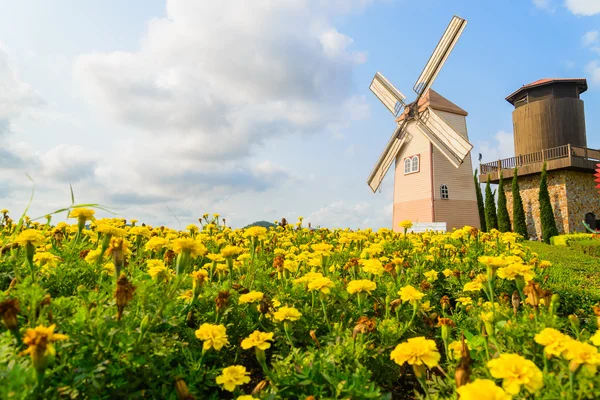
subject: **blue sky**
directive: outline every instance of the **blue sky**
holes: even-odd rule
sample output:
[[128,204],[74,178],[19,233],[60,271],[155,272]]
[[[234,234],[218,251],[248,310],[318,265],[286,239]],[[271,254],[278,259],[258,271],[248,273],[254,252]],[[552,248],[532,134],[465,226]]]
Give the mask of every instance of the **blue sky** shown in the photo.
[[392,173],[387,176],[380,193],[372,194],[365,181],[395,125],[390,114],[367,89],[375,71],[380,71],[411,99],[411,88],[453,14],[466,18],[469,24],[432,88],[470,112],[467,120],[470,140],[487,161],[512,155],[512,108],[503,98],[522,85],[544,77],[587,77],[590,88],[584,96],[589,147],[600,148],[600,117],[592,111],[600,107],[600,0],[408,1],[329,0],[247,1],[138,0],[128,1],[0,1],[0,137],[0,208],[9,208],[15,215],[23,210],[32,188],[24,173],[34,178],[36,191],[30,214],[35,217],[69,204],[69,182],[73,185],[77,201],[102,203],[112,207],[122,216],[157,224],[179,225],[170,208],[184,226],[206,212],[224,214],[232,226],[242,226],[256,220],[304,217],[314,225],[334,227],[391,227]]

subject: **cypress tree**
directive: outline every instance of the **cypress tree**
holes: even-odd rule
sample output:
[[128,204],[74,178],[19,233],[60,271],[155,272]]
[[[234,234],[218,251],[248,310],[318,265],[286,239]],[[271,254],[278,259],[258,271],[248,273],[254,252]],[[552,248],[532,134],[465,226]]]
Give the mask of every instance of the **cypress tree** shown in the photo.
[[483,197],[480,184],[477,177],[477,168],[474,174],[474,182],[475,186],[479,217],[480,223],[480,231],[486,231],[485,209],[483,199]]
[[490,177],[488,174],[488,177],[485,192],[485,211],[486,227],[486,231],[490,231],[493,229],[498,229],[498,225],[496,211],[496,207],[494,198],[494,194],[492,193],[491,186]]
[[539,191],[539,206],[543,241],[549,245],[551,237],[559,235],[551,203],[551,201],[547,183],[546,163],[544,163],[541,175]]
[[518,170],[515,166],[513,175],[512,186],[513,208],[513,216],[514,232],[519,234],[528,240],[528,235],[525,214],[522,199],[518,182]]
[[503,174],[500,172],[500,176],[498,192],[498,213],[497,217],[498,221],[498,229],[502,232],[508,232],[512,231],[510,219],[507,208],[506,197],[504,190],[503,179]]

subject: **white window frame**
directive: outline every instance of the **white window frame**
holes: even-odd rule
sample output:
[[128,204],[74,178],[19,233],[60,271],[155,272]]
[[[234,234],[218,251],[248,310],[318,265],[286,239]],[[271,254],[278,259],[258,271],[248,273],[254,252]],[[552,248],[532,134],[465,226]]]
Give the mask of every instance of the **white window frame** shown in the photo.
[[420,156],[418,155],[412,155],[414,156],[409,156],[404,159],[404,173],[405,175],[414,173],[418,173],[420,170]]
[[450,199],[449,198],[449,189],[447,185],[445,184],[441,184],[440,187],[440,198],[446,200]]

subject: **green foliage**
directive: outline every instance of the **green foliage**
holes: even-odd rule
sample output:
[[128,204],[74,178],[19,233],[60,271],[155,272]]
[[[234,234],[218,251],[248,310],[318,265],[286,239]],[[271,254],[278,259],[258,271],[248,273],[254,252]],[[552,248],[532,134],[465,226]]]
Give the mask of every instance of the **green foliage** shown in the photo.
[[539,199],[540,215],[542,231],[542,236],[544,243],[550,244],[551,238],[558,235],[558,231],[553,211],[549,192],[547,184],[547,178],[546,163],[544,163],[541,175],[539,190]]
[[568,245],[574,250],[580,251],[584,254],[594,257],[600,257],[600,240],[596,239],[592,239],[588,240],[574,241]]
[[479,218],[480,222],[480,228],[482,231],[486,231],[486,224],[485,209],[481,187],[477,175],[477,168],[474,174],[474,181],[477,201]]
[[512,182],[513,213],[513,225],[514,232],[519,234],[526,239],[529,237],[527,230],[526,218],[524,209],[518,181],[518,170],[515,166],[514,170]]
[[488,177],[485,192],[485,213],[486,227],[486,231],[490,231],[493,229],[498,229],[498,225],[494,195],[492,192],[491,187],[490,177],[488,174]]
[[573,234],[567,234],[555,236],[551,238],[551,244],[557,246],[570,246],[570,243],[574,241],[586,240],[591,239],[594,235],[590,233],[575,233]]
[[508,213],[507,206],[506,196],[504,191],[503,176],[504,175],[500,174],[500,178],[498,190],[498,213],[497,217],[498,223],[498,229],[502,232],[508,232],[512,231],[510,218]]

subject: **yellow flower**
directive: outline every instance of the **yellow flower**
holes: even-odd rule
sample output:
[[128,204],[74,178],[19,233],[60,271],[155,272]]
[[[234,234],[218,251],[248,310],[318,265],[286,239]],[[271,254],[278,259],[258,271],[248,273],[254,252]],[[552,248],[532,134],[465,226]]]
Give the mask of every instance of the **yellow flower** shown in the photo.
[[527,265],[519,263],[514,263],[516,264],[511,264],[506,267],[498,269],[497,274],[499,278],[510,280],[514,280],[519,277],[521,277],[527,282],[531,281],[535,276],[532,265]]
[[95,214],[95,210],[86,208],[75,208],[70,211],[68,218],[76,218],[80,221],[84,221],[82,222],[85,223],[85,221],[93,219],[93,215]]
[[572,339],[559,331],[553,328],[546,328],[534,336],[535,342],[539,344],[544,346],[544,351],[548,357],[555,356],[560,356],[566,349],[566,345],[568,341]]
[[412,304],[414,304],[423,298],[426,294],[422,293],[410,285],[409,285],[400,289],[400,290],[397,295],[400,295],[402,301],[409,302]]
[[411,228],[413,225],[413,223],[409,220],[404,220],[399,223],[399,226],[407,230]]
[[504,353],[497,358],[492,360],[487,363],[489,369],[492,376],[497,379],[503,379],[503,387],[506,392],[513,395],[517,395],[520,391],[523,385],[530,393],[534,393],[543,387],[543,378],[542,373],[536,365],[531,361],[517,354],[512,354]]
[[432,270],[425,272],[424,275],[429,282],[435,282],[438,278],[438,272],[434,270]]
[[139,226],[140,227],[135,226],[137,227],[132,227],[129,232],[130,234],[138,236],[141,236],[149,239],[151,237],[151,233],[149,229],[147,227]]
[[469,297],[460,297],[455,300],[460,303],[464,306],[470,305],[473,303],[471,298]]
[[180,238],[173,241],[173,251],[178,254],[183,253],[187,253],[193,258],[198,256],[205,255],[208,251],[204,245],[200,242],[191,238]]
[[274,319],[280,322],[287,321],[295,321],[299,320],[302,315],[296,308],[284,306],[275,311],[273,315]]
[[453,270],[452,270],[448,268],[447,268],[442,271],[443,275],[447,278],[453,275]]
[[371,273],[378,276],[384,274],[385,270],[381,262],[377,259],[370,259],[364,260],[364,259],[359,262],[361,263],[363,267],[363,271],[367,273]]
[[471,291],[479,291],[483,289],[483,285],[481,282],[473,281],[472,282],[468,282],[464,285],[463,290],[464,292]]
[[35,246],[39,246],[45,243],[45,237],[43,233],[34,229],[28,229],[21,232],[17,237],[15,241],[19,246],[24,247],[29,244]]
[[320,273],[316,272],[310,272],[305,275],[301,277],[294,280],[293,283],[295,284],[308,283],[316,279],[321,278],[324,276]]
[[60,261],[60,258],[48,252],[44,252],[38,251],[34,256],[34,262],[35,262],[40,266],[44,266],[52,268],[57,266],[58,265],[58,261]]
[[595,333],[590,339],[591,342],[596,346],[600,346],[600,329],[598,329]]
[[569,367],[571,371],[578,370],[579,366],[583,366],[591,372],[595,372],[600,362],[600,356],[597,348],[587,343],[583,343],[574,339],[567,341],[564,356],[570,362]]
[[237,397],[237,399],[235,400],[260,400],[250,395],[244,395]]
[[265,236],[267,232],[267,228],[259,226],[253,226],[246,229],[245,229],[244,233],[244,237],[256,237]]
[[33,329],[29,328],[27,329],[22,342],[29,347],[20,354],[30,354],[35,368],[39,371],[43,371],[55,355],[54,342],[68,339],[68,335],[54,333],[55,323],[47,327],[40,325]]
[[269,348],[272,345],[268,342],[273,340],[274,333],[270,332],[271,333],[266,333],[255,330],[250,336],[242,341],[241,346],[244,350],[251,349],[249,348],[255,347],[263,351]]
[[308,288],[310,291],[315,290],[319,290],[324,294],[329,294],[330,292],[330,288],[334,287],[334,283],[329,278],[325,277],[321,277],[313,280],[308,284]]
[[97,226],[97,231],[100,233],[116,237],[121,237],[125,236],[126,232],[125,230],[111,225],[106,223],[102,223],[98,225]]
[[432,308],[429,300],[428,300],[421,303],[419,309],[424,312],[427,312],[431,310]]
[[164,267],[165,265],[163,261],[161,260],[155,259],[151,259],[146,262],[146,265],[148,269],[155,267]]
[[244,251],[241,247],[228,245],[222,249],[221,250],[221,255],[226,258],[231,257],[237,256],[238,255]]
[[[168,274],[169,271],[162,261],[158,260],[149,260],[148,265],[148,274],[150,275],[152,279],[159,281],[163,279],[168,277],[169,273]],[[151,267],[150,261],[155,261],[153,262]]]
[[149,240],[144,247],[146,251],[152,251],[156,252],[167,246],[168,242],[168,240],[164,238],[156,236],[149,239]]
[[244,366],[235,365],[228,367],[224,368],[221,375],[216,378],[216,383],[223,386],[224,389],[228,391],[233,392],[236,387],[250,382],[249,374]]
[[512,396],[496,385],[493,381],[486,379],[476,379],[475,381],[466,384],[456,389],[457,394],[460,396],[460,400],[511,400]]
[[115,265],[111,262],[107,262],[103,267],[103,271],[107,273],[110,276],[114,276],[115,274]]
[[199,329],[195,331],[195,335],[198,339],[203,341],[203,351],[208,351],[211,347],[218,351],[224,346],[229,344],[228,338],[226,333],[226,329],[224,325],[216,325],[207,323],[203,323]]
[[347,290],[349,294],[361,293],[365,292],[370,294],[374,290],[375,290],[377,286],[375,282],[368,280],[353,280],[348,283]]
[[244,294],[241,295],[238,302],[241,306],[241,304],[254,303],[259,301],[263,299],[264,295],[264,293],[263,292],[255,291],[251,291],[251,292]]
[[391,352],[390,357],[396,364],[401,365],[406,362],[411,365],[422,365],[424,364],[431,368],[437,366],[441,357],[433,340],[430,340],[423,337],[408,338],[408,341],[400,344]]
[[[448,345],[448,349],[451,353],[452,357],[452,359],[459,360],[457,359],[461,358],[462,352],[462,342],[460,341],[454,341]],[[465,343],[468,349],[471,350],[471,348],[466,340],[465,339]]]

